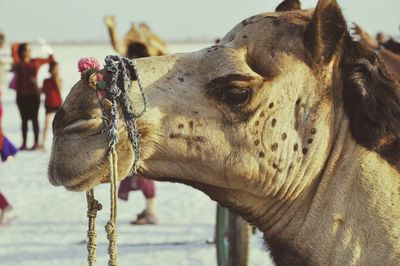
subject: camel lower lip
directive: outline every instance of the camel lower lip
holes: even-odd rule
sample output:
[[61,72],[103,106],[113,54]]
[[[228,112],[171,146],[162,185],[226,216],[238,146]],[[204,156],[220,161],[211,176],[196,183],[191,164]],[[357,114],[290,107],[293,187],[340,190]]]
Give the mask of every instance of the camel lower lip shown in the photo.
[[[92,180],[88,179],[83,179],[85,180],[80,180],[79,182],[72,184],[67,184],[70,182],[65,182],[62,184],[67,190],[72,191],[80,192],[82,191],[86,191],[95,186],[91,186]],[[69,181],[71,181],[70,179]],[[83,188],[85,189],[82,189]]]
[[64,186],[67,190],[72,191],[83,191],[79,188],[85,187],[85,183],[86,183],[84,180],[83,182],[76,185],[71,186],[65,185]]
[[[52,185],[57,187],[62,186],[64,186],[67,190],[74,191],[81,191],[83,190],[79,188],[85,187],[86,188],[88,183],[92,182],[88,179],[81,180],[78,182],[70,182],[74,180],[72,180],[62,181],[64,180],[56,175],[55,175],[52,164],[51,166],[50,164],[49,173],[49,180]],[[72,185],[70,184],[73,183]]]
[[58,178],[57,180],[54,176],[50,175],[52,176],[49,176],[49,180],[52,185],[55,186],[61,186],[62,184]]

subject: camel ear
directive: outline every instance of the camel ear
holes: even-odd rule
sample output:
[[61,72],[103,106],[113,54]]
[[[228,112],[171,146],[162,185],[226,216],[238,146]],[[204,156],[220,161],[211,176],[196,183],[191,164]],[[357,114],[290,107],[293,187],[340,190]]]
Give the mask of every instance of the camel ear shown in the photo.
[[299,0],[284,0],[283,2],[279,4],[275,10],[275,12],[282,12],[296,10],[301,10],[301,4]]
[[320,63],[329,63],[342,41],[347,31],[347,25],[340,8],[335,0],[319,0],[319,1],[315,10],[312,18],[306,30],[304,37],[304,41],[305,45],[315,62]]

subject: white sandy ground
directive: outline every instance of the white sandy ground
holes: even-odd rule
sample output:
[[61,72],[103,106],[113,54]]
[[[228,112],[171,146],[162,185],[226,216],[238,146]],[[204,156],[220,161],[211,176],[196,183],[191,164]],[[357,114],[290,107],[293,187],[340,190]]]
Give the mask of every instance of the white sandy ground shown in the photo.
[[[0,165],[0,189],[6,196],[14,208],[13,213],[17,218],[9,224],[0,228],[0,266],[48,266],[52,265],[63,266],[86,265],[86,245],[81,243],[85,240],[87,226],[86,213],[86,202],[84,194],[68,192],[64,189],[51,186],[47,179],[47,165],[51,143],[51,134],[45,151],[21,152],[13,160]],[[216,265],[215,246],[206,243],[206,239],[212,239],[214,232],[216,202],[212,201],[204,194],[190,187],[171,183],[157,183],[158,202],[157,204],[159,225],[151,226],[132,226],[128,223],[141,211],[144,205],[143,197],[140,192],[131,193],[129,202],[119,202],[118,231],[119,262],[121,266],[134,265],[208,265]],[[64,87],[63,95],[66,95],[71,87],[79,78],[76,68],[76,63],[80,57],[93,56],[101,60],[108,54],[114,54],[109,45],[81,45],[79,46],[58,46],[54,47],[56,57],[60,64]],[[15,104],[15,93],[3,86],[3,102],[5,111],[3,125],[6,134],[13,143],[19,146],[21,142],[19,114]],[[104,206],[99,215],[97,223],[98,231],[98,265],[107,265],[107,242],[103,228],[108,218],[109,213],[108,186],[103,184],[96,189],[96,196]],[[258,233],[252,237],[250,265],[272,265],[263,245],[262,235]],[[171,45],[171,52],[182,52],[194,50],[207,46],[209,44],[185,45]],[[47,66],[40,70],[40,78],[47,76]],[[44,110],[40,108],[41,126],[43,126]],[[32,131],[30,131],[28,144],[32,143]]]

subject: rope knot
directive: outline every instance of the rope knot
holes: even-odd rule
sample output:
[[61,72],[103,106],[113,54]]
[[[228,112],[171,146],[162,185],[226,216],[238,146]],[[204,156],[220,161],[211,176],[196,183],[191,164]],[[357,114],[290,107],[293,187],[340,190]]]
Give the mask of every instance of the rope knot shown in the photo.
[[109,240],[111,239],[115,239],[116,237],[114,233],[116,232],[116,229],[115,224],[110,221],[105,225],[105,229],[107,233],[107,236]]
[[95,199],[93,198],[95,197],[89,194],[90,195],[87,195],[88,206],[87,217],[90,218],[96,218],[97,214],[97,212],[101,210],[102,209],[102,205]]
[[108,252],[110,257],[109,260],[108,265],[111,266],[116,266],[118,265],[117,260],[117,254],[116,243],[117,237],[116,230],[116,226],[112,221],[108,221],[106,225],[105,224],[105,229],[107,233],[107,238],[109,242]]
[[98,205],[100,206],[95,206],[98,208],[94,208],[87,211],[87,217],[90,218],[96,218],[97,214],[97,212],[101,210],[102,208],[101,204]]

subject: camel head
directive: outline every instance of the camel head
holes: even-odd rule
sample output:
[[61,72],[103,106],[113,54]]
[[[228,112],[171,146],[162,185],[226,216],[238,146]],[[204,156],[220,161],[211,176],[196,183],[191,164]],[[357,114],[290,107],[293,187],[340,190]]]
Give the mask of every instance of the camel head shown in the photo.
[[[383,143],[383,133],[391,131],[391,124],[382,125],[382,129],[368,135],[370,122],[379,112],[369,98],[371,87],[363,79],[364,75],[380,75],[380,84],[387,84],[385,72],[374,55],[351,40],[341,11],[335,0],[320,0],[315,10],[301,10],[298,1],[289,1],[282,2],[276,12],[257,15],[244,20],[232,29],[218,44],[193,53],[170,55],[137,60],[138,70],[150,104],[148,112],[138,122],[142,136],[142,155],[139,173],[151,179],[184,183],[200,189],[213,198],[257,224],[265,214],[264,209],[272,202],[293,202],[307,193],[317,181],[327,162],[343,117],[348,117],[353,137],[366,148],[386,150],[384,146],[397,138],[395,133]],[[108,180],[107,140],[102,131],[101,111],[95,94],[83,80],[75,84],[53,123],[54,138],[48,176],[53,184],[65,186],[69,190],[84,191]],[[119,178],[124,178],[132,167],[133,153],[122,122],[119,127],[120,141],[117,147]],[[131,88],[131,101],[139,103],[140,98],[137,86],[134,81]],[[388,90],[378,93],[385,94],[395,93]],[[394,163],[398,158],[385,158]],[[355,89],[345,89],[350,83]],[[368,108],[367,103],[372,103],[372,110]],[[357,70],[356,76],[349,75]]]

